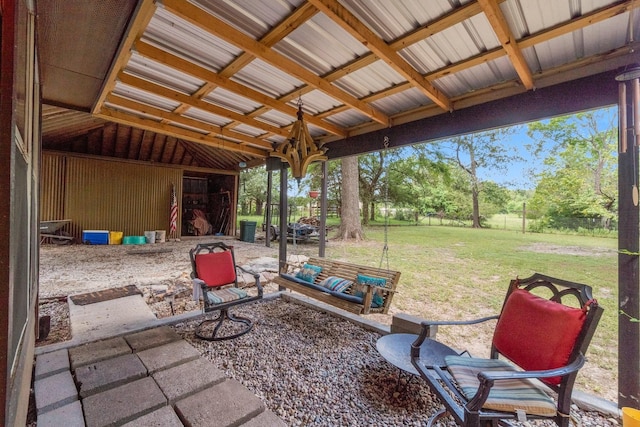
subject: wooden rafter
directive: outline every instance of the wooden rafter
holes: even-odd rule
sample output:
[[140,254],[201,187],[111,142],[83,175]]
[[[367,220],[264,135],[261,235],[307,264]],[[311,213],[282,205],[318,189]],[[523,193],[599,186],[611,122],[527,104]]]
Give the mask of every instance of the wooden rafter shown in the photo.
[[446,111],[451,110],[451,104],[447,97],[430,83],[414,68],[409,64],[394,50],[383,40],[379,37],[345,8],[339,4],[336,0],[309,0],[313,5],[324,13],[352,36],[368,47],[371,51],[434,102]]
[[152,93],[183,103],[226,118],[246,123],[247,125],[278,135],[286,137],[289,133],[286,129],[277,127],[254,119],[249,118],[243,115],[190,96],[183,93],[132,75],[124,73],[120,76],[120,82],[137,88]]
[[520,79],[527,90],[533,89],[534,83],[532,73],[524,57],[515,37],[512,32],[496,0],[478,0],[501,45],[506,52]]
[[92,110],[93,114],[99,112],[108,93],[112,91],[115,86],[117,78],[124,68],[131,57],[131,47],[141,36],[149,23],[155,12],[156,6],[155,0],[142,0],[139,5],[134,18],[133,23],[129,28],[123,39],[117,56],[106,79],[101,92]]
[[268,154],[267,151],[251,147],[218,137],[203,134],[181,127],[144,118],[122,111],[105,106],[97,116],[101,117],[113,122],[124,124],[155,132],[162,135],[166,135],[211,146],[215,148],[243,153],[262,158],[266,158]]
[[166,9],[195,25],[236,46],[245,51],[249,52],[258,58],[310,85],[353,108],[370,118],[384,125],[390,125],[388,116],[372,106],[341,90],[326,80],[318,76],[297,63],[272,50],[267,46],[241,32],[222,20],[205,13],[192,4],[179,0],[165,0],[164,5]]
[[[144,42],[137,42],[136,49],[141,55],[167,65],[208,82],[209,86],[216,87],[222,87],[230,91],[264,105],[283,112],[295,117],[297,109],[282,101],[277,100],[212,71],[206,69],[177,56]],[[333,134],[345,137],[347,133],[344,129],[326,122],[321,119],[308,115],[306,117],[307,122],[326,130]],[[199,90],[198,93],[191,95],[195,98],[199,98],[203,90]],[[248,123],[243,120],[242,123]]]

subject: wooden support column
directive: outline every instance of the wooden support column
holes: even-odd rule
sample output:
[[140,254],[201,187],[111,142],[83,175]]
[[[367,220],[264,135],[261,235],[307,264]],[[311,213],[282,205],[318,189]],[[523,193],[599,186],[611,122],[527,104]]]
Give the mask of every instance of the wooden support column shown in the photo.
[[[288,204],[287,189],[288,171],[285,163],[281,163],[280,176],[280,199],[279,224],[280,228],[279,233],[279,272],[283,272],[287,261],[287,216]],[[279,285],[279,290],[283,290],[285,289]]]
[[321,183],[321,210],[320,219],[319,242],[319,251],[318,255],[321,257],[325,257],[326,237],[326,229],[327,207],[327,184],[328,164],[327,160],[321,163],[322,172]]
[[619,114],[621,118],[619,126],[620,144],[618,168],[619,214],[618,246],[619,250],[618,262],[619,306],[618,355],[618,406],[640,407],[640,323],[630,321],[629,316],[640,319],[639,288],[639,211],[637,199],[634,195],[638,185],[638,137],[634,131],[634,109],[640,108],[636,98],[634,103],[632,80],[627,79],[628,74],[622,73],[616,77],[620,85]]

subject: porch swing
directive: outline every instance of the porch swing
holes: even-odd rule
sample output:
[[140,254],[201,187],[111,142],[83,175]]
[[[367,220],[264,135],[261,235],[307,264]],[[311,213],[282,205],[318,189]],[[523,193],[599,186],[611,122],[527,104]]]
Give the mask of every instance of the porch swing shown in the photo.
[[[379,267],[366,266],[320,257],[312,257],[297,270],[286,264],[279,275],[272,281],[280,286],[317,300],[359,315],[363,314],[378,313],[387,314],[391,305],[401,273],[389,269],[388,250],[388,221],[389,211],[387,206],[388,192],[385,185],[385,208],[384,245]],[[384,149],[388,150],[389,138],[384,137]],[[386,270],[382,265],[386,256]]]

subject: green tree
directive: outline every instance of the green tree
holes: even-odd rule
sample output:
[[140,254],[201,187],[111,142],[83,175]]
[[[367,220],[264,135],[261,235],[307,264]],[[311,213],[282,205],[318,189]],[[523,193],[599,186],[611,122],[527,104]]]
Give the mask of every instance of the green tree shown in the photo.
[[262,211],[266,197],[267,191],[267,173],[265,167],[254,167],[256,168],[245,169],[241,170],[240,175],[239,202],[241,209],[243,215],[251,214],[262,215]]
[[[464,187],[471,196],[471,216],[474,228],[481,228],[480,217],[480,194],[484,189],[484,184],[478,174],[482,170],[506,171],[510,163],[521,159],[519,155],[504,149],[503,143],[507,137],[514,133],[515,128],[502,128],[480,133],[458,136],[450,140],[440,142],[435,146],[436,154],[441,158],[450,162],[463,172],[466,177],[466,183]],[[458,189],[463,190],[463,186]]]
[[[536,210],[548,218],[550,224],[557,226],[569,226],[562,221],[567,218],[598,218],[606,228],[616,217],[617,203],[617,129],[615,115],[603,110],[580,113],[574,116],[565,116],[529,124],[528,134],[536,141],[529,147],[535,155],[545,156],[543,171],[538,174],[539,182],[531,202],[531,209]],[[605,116],[611,119],[604,120]]]

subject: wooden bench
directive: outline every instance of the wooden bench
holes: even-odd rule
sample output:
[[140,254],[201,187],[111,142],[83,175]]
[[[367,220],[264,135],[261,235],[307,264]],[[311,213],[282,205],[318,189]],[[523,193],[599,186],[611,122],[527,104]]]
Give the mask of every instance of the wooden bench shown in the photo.
[[[300,280],[294,281],[282,275],[278,276],[272,281],[280,286],[300,293],[304,295],[356,314],[387,313],[391,304],[401,273],[396,271],[373,267],[353,264],[326,258],[312,257],[306,263],[322,267],[322,271],[314,281],[315,287],[307,286]],[[338,277],[356,282],[357,274],[373,277],[386,279],[385,287],[377,286],[364,286],[364,296],[360,302],[344,299],[349,298],[334,292],[318,289],[318,285],[325,279],[330,276]],[[374,290],[383,297],[383,302],[380,307],[371,307]],[[288,266],[283,273],[291,275],[295,274],[292,267]],[[343,293],[348,296],[353,296],[353,286]]]

